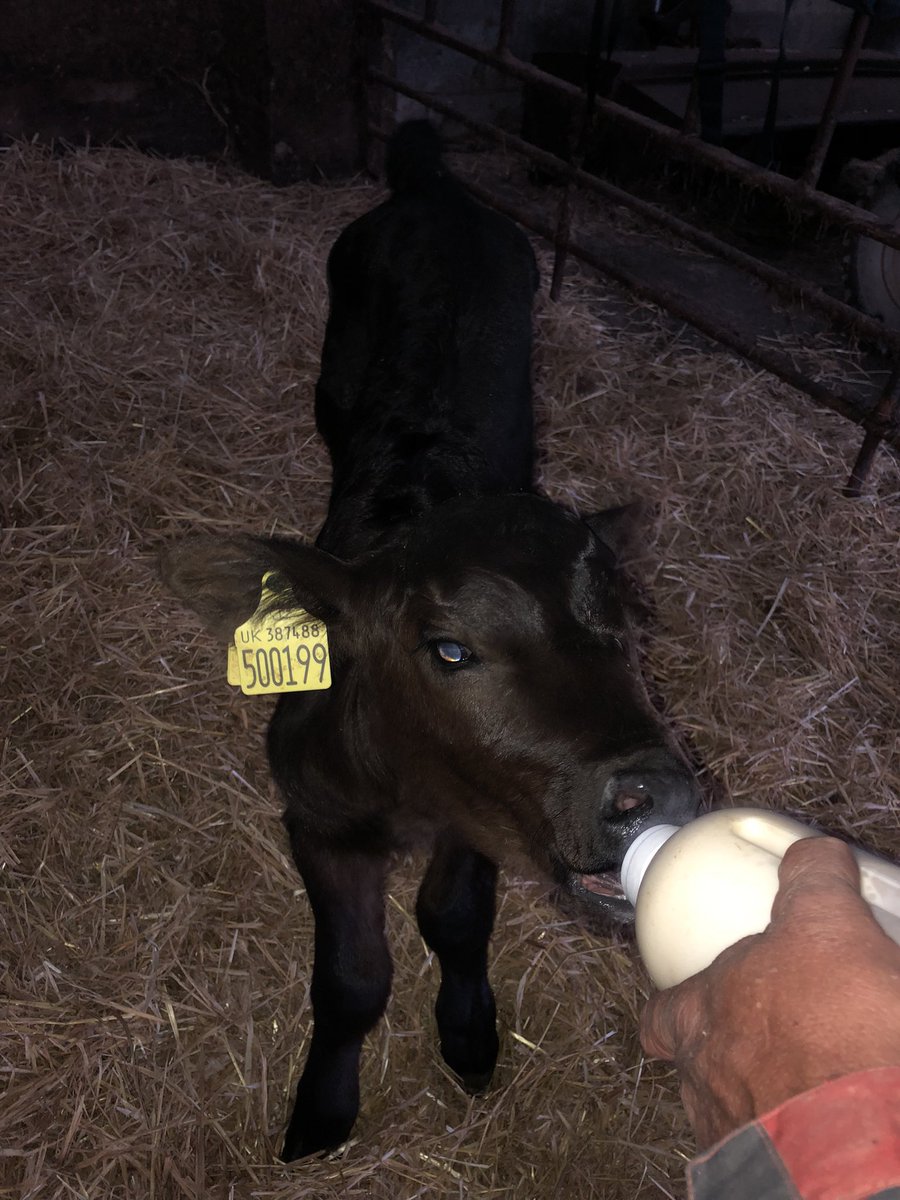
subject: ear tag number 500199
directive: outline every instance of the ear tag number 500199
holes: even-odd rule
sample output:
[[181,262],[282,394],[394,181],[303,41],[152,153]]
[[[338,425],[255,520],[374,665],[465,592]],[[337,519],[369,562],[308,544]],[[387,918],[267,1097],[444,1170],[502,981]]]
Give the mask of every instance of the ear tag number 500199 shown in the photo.
[[326,689],[332,685],[326,626],[304,610],[265,612],[274,597],[269,582],[274,578],[272,571],[263,576],[260,603],[256,613],[235,631],[233,644],[228,647],[228,682],[239,687],[245,695],[260,695]]

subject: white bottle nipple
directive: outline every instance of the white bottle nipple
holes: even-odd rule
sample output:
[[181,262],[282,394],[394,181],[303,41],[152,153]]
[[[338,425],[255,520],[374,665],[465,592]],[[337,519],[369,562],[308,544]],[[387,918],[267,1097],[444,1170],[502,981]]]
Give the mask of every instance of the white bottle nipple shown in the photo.
[[621,868],[621,883],[626,899],[634,906],[637,900],[638,893],[646,870],[659,850],[682,827],[671,825],[657,825],[644,830],[635,838],[626,851]]

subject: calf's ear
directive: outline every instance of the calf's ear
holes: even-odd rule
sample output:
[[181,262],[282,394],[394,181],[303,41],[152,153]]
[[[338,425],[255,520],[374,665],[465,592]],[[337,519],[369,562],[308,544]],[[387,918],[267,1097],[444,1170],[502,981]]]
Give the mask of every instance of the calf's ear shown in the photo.
[[281,587],[277,607],[305,609],[326,622],[342,611],[349,597],[351,572],[348,566],[325,552],[309,545],[284,539],[269,539],[239,536],[194,535],[165,547],[158,558],[163,584],[199,616],[208,629],[222,641],[230,642],[237,627],[252,616],[259,604],[262,578],[269,571],[277,571]]
[[652,512],[651,506],[643,501],[634,501],[627,504],[607,509],[583,518],[591,529],[612,551],[619,563],[625,563],[639,557],[643,532],[649,522]]

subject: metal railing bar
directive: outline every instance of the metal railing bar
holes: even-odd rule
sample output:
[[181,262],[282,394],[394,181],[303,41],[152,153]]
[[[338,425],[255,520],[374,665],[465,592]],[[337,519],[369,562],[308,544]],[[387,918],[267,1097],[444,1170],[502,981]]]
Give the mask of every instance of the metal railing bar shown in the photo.
[[[708,165],[734,177],[748,186],[793,202],[798,208],[884,244],[900,249],[900,229],[889,222],[879,220],[863,209],[810,187],[801,181],[788,178],[744,160],[724,149],[696,140],[605,98],[597,98],[595,107],[598,114],[642,132],[662,143],[675,155]],[[469,43],[437,23],[428,23],[382,0],[363,0],[367,8],[425,38],[442,44],[503,73],[578,101],[584,96],[581,89],[520,60],[508,52],[500,53]]]
[[818,184],[825,158],[831,143],[841,109],[852,79],[862,48],[863,42],[871,21],[869,13],[858,9],[854,14],[840,61],[836,72],[805,164],[799,178],[801,184],[814,189]]
[[[773,374],[826,407],[859,425],[900,451],[900,428],[880,420],[877,415],[863,412],[853,394],[811,379],[789,363],[784,356],[760,343],[749,333],[744,337],[737,331],[714,321],[663,285],[649,283],[618,263],[614,263],[576,240],[571,240],[568,245],[569,254],[635,293],[664,308],[673,315],[686,321],[699,331]],[[485,188],[465,180],[465,187],[478,199],[510,217],[552,243],[554,231],[552,226]]]
[[796,277],[753,256],[669,213],[665,210],[579,168],[574,168],[555,156],[482,120],[461,112],[453,105],[403,84],[382,72],[370,68],[369,76],[378,82],[464,125],[504,147],[514,150],[563,179],[570,178],[585,188],[629,209],[704,251],[720,257],[760,279],[782,293],[799,297],[834,320],[855,331],[860,336],[900,350],[900,331],[887,330],[882,323],[825,292],[814,284]]
[[844,494],[851,498],[859,497],[869,474],[881,442],[885,440],[897,448],[899,443],[890,436],[896,434],[900,423],[900,364],[894,370],[868,425],[867,431],[845,487]]
[[[664,285],[649,283],[618,263],[613,262],[574,239],[567,243],[567,253],[636,294],[654,303],[690,324],[702,333],[778,377],[824,406],[859,425],[875,438],[872,458],[881,440],[900,452],[900,425],[879,415],[880,409],[870,413],[863,411],[853,393],[828,386],[810,378],[790,363],[785,356],[759,342],[750,333],[744,336],[733,328],[719,324]],[[468,179],[463,179],[464,186],[473,196],[492,208],[508,216],[553,245],[556,234],[555,226],[519,205]],[[369,127],[370,135],[386,141],[389,135],[379,128]]]

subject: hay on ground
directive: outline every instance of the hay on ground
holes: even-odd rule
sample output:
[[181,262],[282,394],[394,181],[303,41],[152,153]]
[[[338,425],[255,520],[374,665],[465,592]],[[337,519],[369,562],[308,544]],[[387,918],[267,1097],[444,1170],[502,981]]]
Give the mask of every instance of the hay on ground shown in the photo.
[[[369,183],[275,189],[230,171],[108,150],[53,157],[24,146],[3,155],[0,427],[3,440],[3,793],[0,823],[3,1103],[0,1107],[0,1195],[18,1200],[444,1198],[683,1197],[682,1162],[693,1150],[670,1069],[642,1060],[635,1029],[648,984],[627,940],[583,924],[535,877],[504,879],[491,967],[503,1030],[497,1083],[486,1097],[467,1099],[441,1066],[431,1016],[437,973],[411,918],[420,861],[399,863],[388,907],[396,969],[392,1006],[364,1052],[362,1118],[344,1156],[286,1167],[274,1158],[309,1030],[310,914],[286,848],[261,746],[269,702],[242,698],[227,688],[221,653],[156,585],[152,556],[162,539],[189,530],[314,533],[324,513],[330,471],[313,429],[312,396],[325,313],[324,258],[336,233],[381,194]],[[645,575],[658,610],[649,657],[670,711],[732,800],[782,808],[900,855],[897,737],[898,526],[896,466],[884,455],[865,499],[848,503],[838,492],[859,432],[766,376],[585,277],[569,281],[561,303],[538,302],[536,378],[546,492],[585,510],[643,495],[659,508]]]

